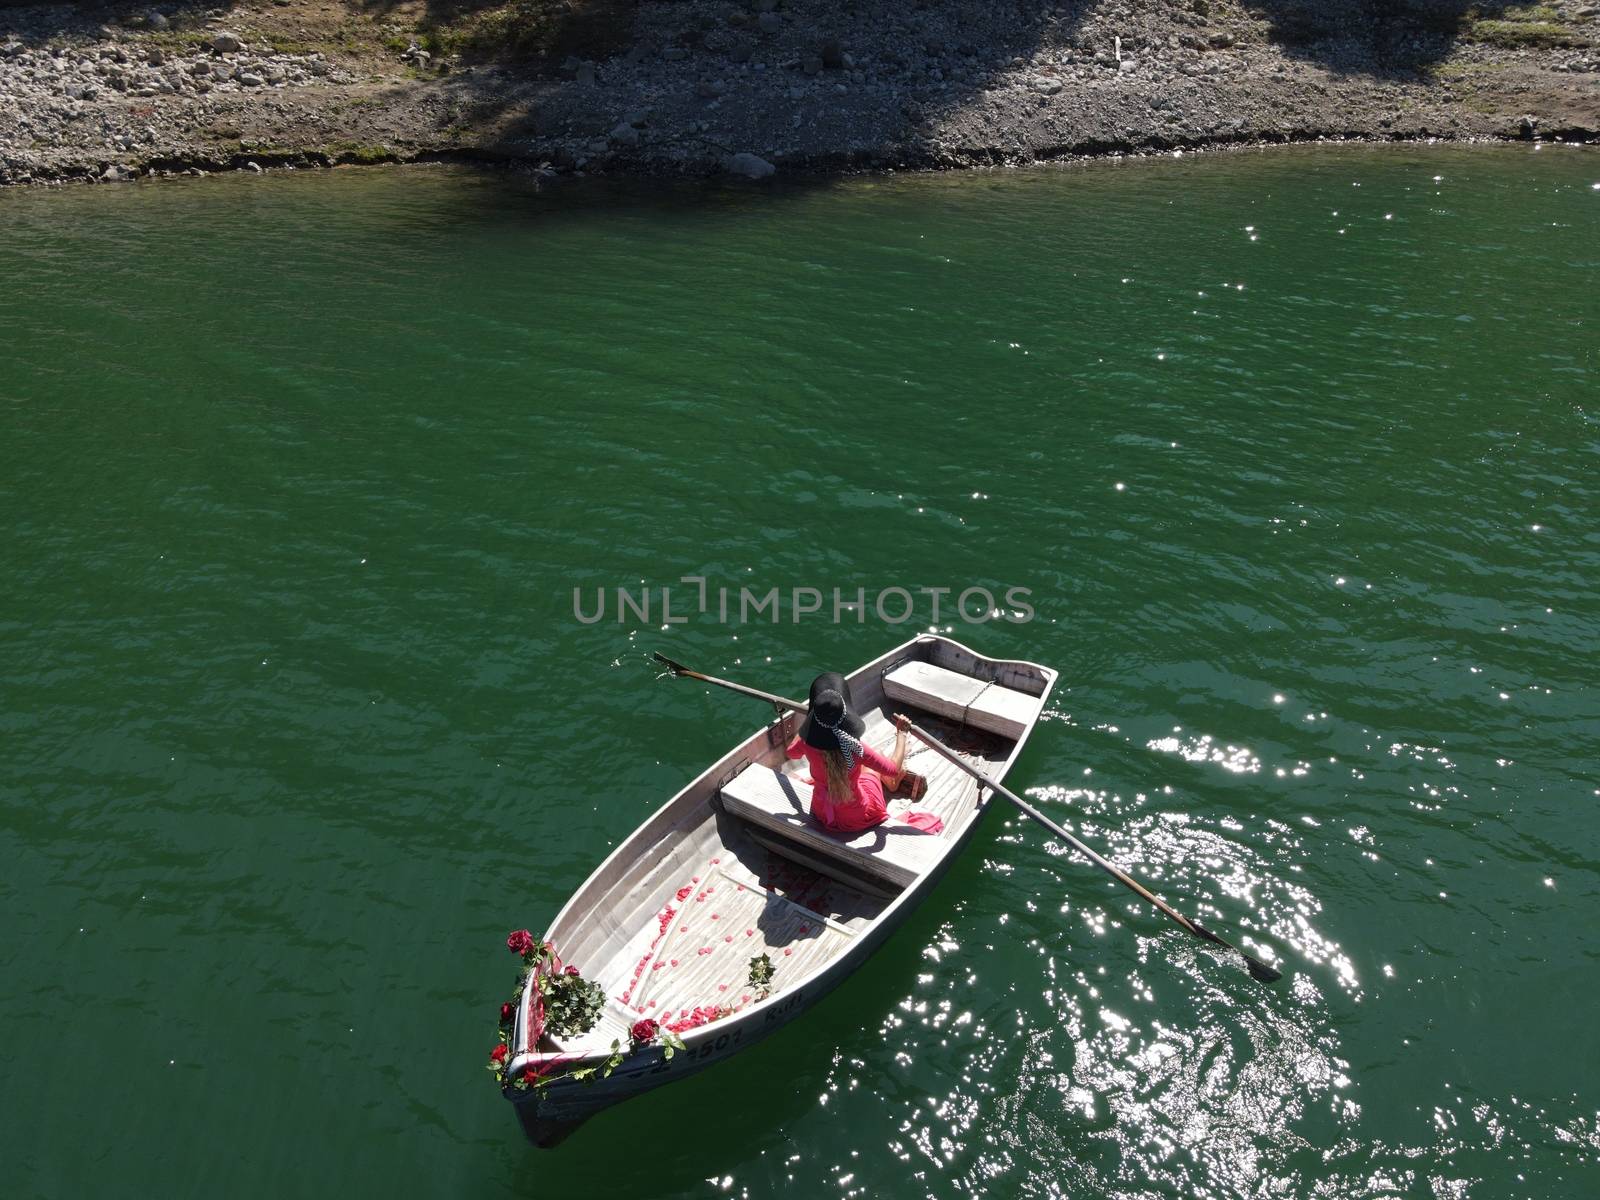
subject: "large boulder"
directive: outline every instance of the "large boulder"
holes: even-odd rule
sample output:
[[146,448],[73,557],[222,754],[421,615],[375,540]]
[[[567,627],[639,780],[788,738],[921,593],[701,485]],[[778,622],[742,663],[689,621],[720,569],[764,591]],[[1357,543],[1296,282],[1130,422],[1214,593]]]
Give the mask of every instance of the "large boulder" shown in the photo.
[[747,152],[741,152],[728,156],[723,163],[723,167],[728,173],[755,180],[765,179],[775,174],[777,169],[773,164],[757,155]]

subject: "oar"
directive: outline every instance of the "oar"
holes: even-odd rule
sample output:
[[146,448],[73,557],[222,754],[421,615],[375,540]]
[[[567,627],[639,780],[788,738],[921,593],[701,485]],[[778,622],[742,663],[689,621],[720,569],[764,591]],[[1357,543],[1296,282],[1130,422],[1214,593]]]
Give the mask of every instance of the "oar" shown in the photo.
[[1237,952],[1244,959],[1251,976],[1261,982],[1273,982],[1281,978],[1281,972],[1246,952],[1194,920],[1185,916],[1160,899],[1130,876],[1065,829],[982,771],[968,763],[934,736],[913,723],[909,730],[931,748],[993,792],[1002,796],[1025,814],[1062,838],[1099,868],[1135,892],[1194,936]]
[[806,705],[796,701],[726,680],[696,672],[656,651],[653,657],[667,668],[674,676],[691,678],[722,687],[752,698],[769,703],[780,710],[786,708],[798,713],[806,711]]
[[[920,740],[983,785],[1006,799],[1026,815],[1055,833],[1106,873],[1132,890],[1194,936],[1238,953],[1244,960],[1251,976],[1260,982],[1269,983],[1281,979],[1281,972],[1255,957],[1194,920],[1180,913],[1076,837],[980,770],[972,766],[938,739],[913,723],[909,728]],[[799,712],[805,710],[803,705],[779,696],[691,670],[657,652],[654,656],[676,676],[689,677]]]

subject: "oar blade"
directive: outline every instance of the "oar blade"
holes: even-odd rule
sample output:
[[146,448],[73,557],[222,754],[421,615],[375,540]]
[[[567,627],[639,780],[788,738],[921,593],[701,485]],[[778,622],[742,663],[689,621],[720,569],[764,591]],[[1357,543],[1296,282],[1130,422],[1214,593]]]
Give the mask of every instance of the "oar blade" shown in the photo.
[[1226,949],[1235,951],[1244,959],[1250,975],[1260,983],[1273,983],[1282,978],[1282,972],[1250,954],[1209,929],[1197,920],[1190,920],[1192,927],[1202,938]]
[[1253,978],[1262,983],[1273,983],[1282,978],[1282,972],[1243,951],[1240,951],[1250,973]]

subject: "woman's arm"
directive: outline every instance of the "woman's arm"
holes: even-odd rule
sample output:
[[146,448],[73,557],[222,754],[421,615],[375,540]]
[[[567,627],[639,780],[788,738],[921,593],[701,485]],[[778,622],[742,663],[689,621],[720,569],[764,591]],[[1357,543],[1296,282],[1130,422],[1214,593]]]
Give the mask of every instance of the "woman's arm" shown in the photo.
[[898,714],[894,717],[896,728],[896,734],[892,757],[896,770],[895,775],[891,783],[891,787],[899,786],[904,774],[904,763],[907,752],[907,744],[906,733],[911,723],[910,718],[902,714]]
[[[904,729],[897,729],[896,740],[891,754],[887,755],[869,745],[863,745],[862,759],[865,765],[877,773],[891,789],[899,784],[904,774],[904,761],[907,754]],[[897,718],[897,724],[903,719],[909,726],[909,719]]]
[[797,714],[790,712],[784,716],[778,724],[777,730],[778,736],[785,740],[785,756],[789,759],[797,759],[804,756],[805,747],[797,732],[798,721]]

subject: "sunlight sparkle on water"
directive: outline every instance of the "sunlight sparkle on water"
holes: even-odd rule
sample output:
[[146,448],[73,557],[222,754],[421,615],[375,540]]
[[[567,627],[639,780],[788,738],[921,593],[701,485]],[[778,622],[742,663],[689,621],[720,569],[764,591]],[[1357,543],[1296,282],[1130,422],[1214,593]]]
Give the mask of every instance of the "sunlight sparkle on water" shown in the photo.
[[1214,763],[1233,774],[1252,774],[1261,772],[1262,763],[1247,747],[1231,745],[1217,747],[1211,734],[1184,741],[1172,736],[1149,740],[1146,744],[1149,750],[1165,753],[1175,753],[1191,763]]

